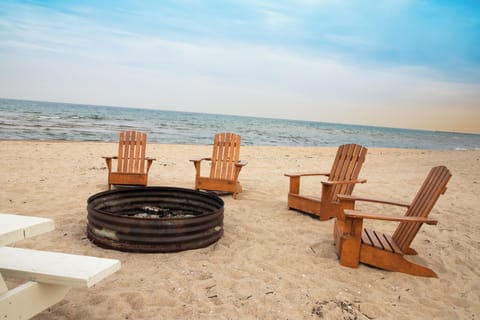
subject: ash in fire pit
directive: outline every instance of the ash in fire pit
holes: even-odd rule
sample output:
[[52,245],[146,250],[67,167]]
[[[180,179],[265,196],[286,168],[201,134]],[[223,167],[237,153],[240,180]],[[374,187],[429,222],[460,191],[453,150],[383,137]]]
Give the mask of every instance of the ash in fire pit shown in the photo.
[[88,219],[87,228],[87,236],[94,243],[100,246],[124,251],[143,252],[171,252],[204,247],[216,242],[223,234],[223,221],[224,205],[223,200],[214,194],[187,189],[166,187],[143,187],[139,188],[124,189],[101,192],[90,197],[87,202]]
[[142,208],[143,212],[138,213],[134,213],[128,216],[130,216],[144,218],[155,218],[176,217],[194,217],[195,215],[193,211],[179,210],[174,210],[166,208],[152,207],[147,207],[149,206]]

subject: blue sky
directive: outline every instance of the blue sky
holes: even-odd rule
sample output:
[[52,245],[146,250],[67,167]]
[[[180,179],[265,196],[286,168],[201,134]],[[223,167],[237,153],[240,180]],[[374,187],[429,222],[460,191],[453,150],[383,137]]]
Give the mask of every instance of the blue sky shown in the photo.
[[0,1],[0,97],[151,108],[187,111],[246,115],[451,131],[480,132],[480,1],[337,1],[333,0],[265,1]]

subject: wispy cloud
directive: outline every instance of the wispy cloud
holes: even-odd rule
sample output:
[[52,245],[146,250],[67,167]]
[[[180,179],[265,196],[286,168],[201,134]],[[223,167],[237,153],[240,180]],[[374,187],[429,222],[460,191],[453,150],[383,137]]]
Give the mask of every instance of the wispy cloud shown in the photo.
[[471,65],[476,71],[480,66],[479,50],[480,26],[479,16],[472,9],[480,9],[480,4],[469,4],[472,8],[458,3],[449,5],[407,1],[395,1],[367,3],[351,1],[253,1],[224,3],[210,6],[197,2],[182,1],[168,2],[149,4],[141,2],[128,5],[122,2],[80,4],[67,2],[58,5],[7,3],[5,13],[0,15],[1,22],[0,39],[31,43],[35,42],[37,47],[50,48],[61,46],[80,50],[97,46],[103,51],[108,44],[116,49],[116,37],[139,35],[155,40],[211,43],[228,42],[254,44],[308,53],[315,56],[327,56],[347,63],[386,66],[422,66],[437,70],[447,77],[451,75],[464,80],[480,80],[480,73],[472,71]]

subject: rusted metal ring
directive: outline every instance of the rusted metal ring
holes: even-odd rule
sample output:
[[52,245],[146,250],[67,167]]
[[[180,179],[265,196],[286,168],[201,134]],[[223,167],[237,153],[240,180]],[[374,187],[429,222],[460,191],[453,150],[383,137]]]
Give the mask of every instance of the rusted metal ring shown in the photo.
[[[123,251],[152,253],[157,252],[174,252],[205,247],[217,241],[223,234],[224,201],[214,194],[195,190],[170,187],[141,187],[137,188],[111,190],[95,194],[87,199],[87,236],[94,243],[99,246]],[[165,217],[146,216],[138,217],[133,214],[142,211],[146,207],[150,207],[173,211],[188,213],[188,215]]]

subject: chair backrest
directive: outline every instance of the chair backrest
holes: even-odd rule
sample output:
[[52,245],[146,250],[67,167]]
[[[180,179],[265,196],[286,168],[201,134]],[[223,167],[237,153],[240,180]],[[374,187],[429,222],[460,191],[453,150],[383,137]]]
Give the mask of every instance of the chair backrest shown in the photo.
[[142,174],[146,172],[145,163],[145,158],[147,137],[146,133],[139,132],[133,131],[127,131],[123,132],[120,132],[119,136],[118,163],[117,167],[117,171],[123,173],[137,173]]
[[[339,147],[328,178],[329,181],[336,181],[357,180],[362,166],[365,160],[368,149],[360,145],[354,144],[347,144],[339,146]],[[337,194],[346,195],[351,195],[353,191],[355,184],[336,184],[332,193],[333,198],[332,201],[337,201]]]
[[234,164],[239,161],[241,139],[240,135],[232,133],[219,133],[214,136],[214,142],[211,163],[210,178],[225,180],[234,180]]
[[[443,194],[446,190],[446,186],[452,175],[446,166],[439,166],[431,169],[428,175],[416,195],[405,215],[405,216],[416,217],[427,217],[442,193]],[[422,224],[417,222],[401,222],[392,237],[402,251],[406,251],[410,246]]]

